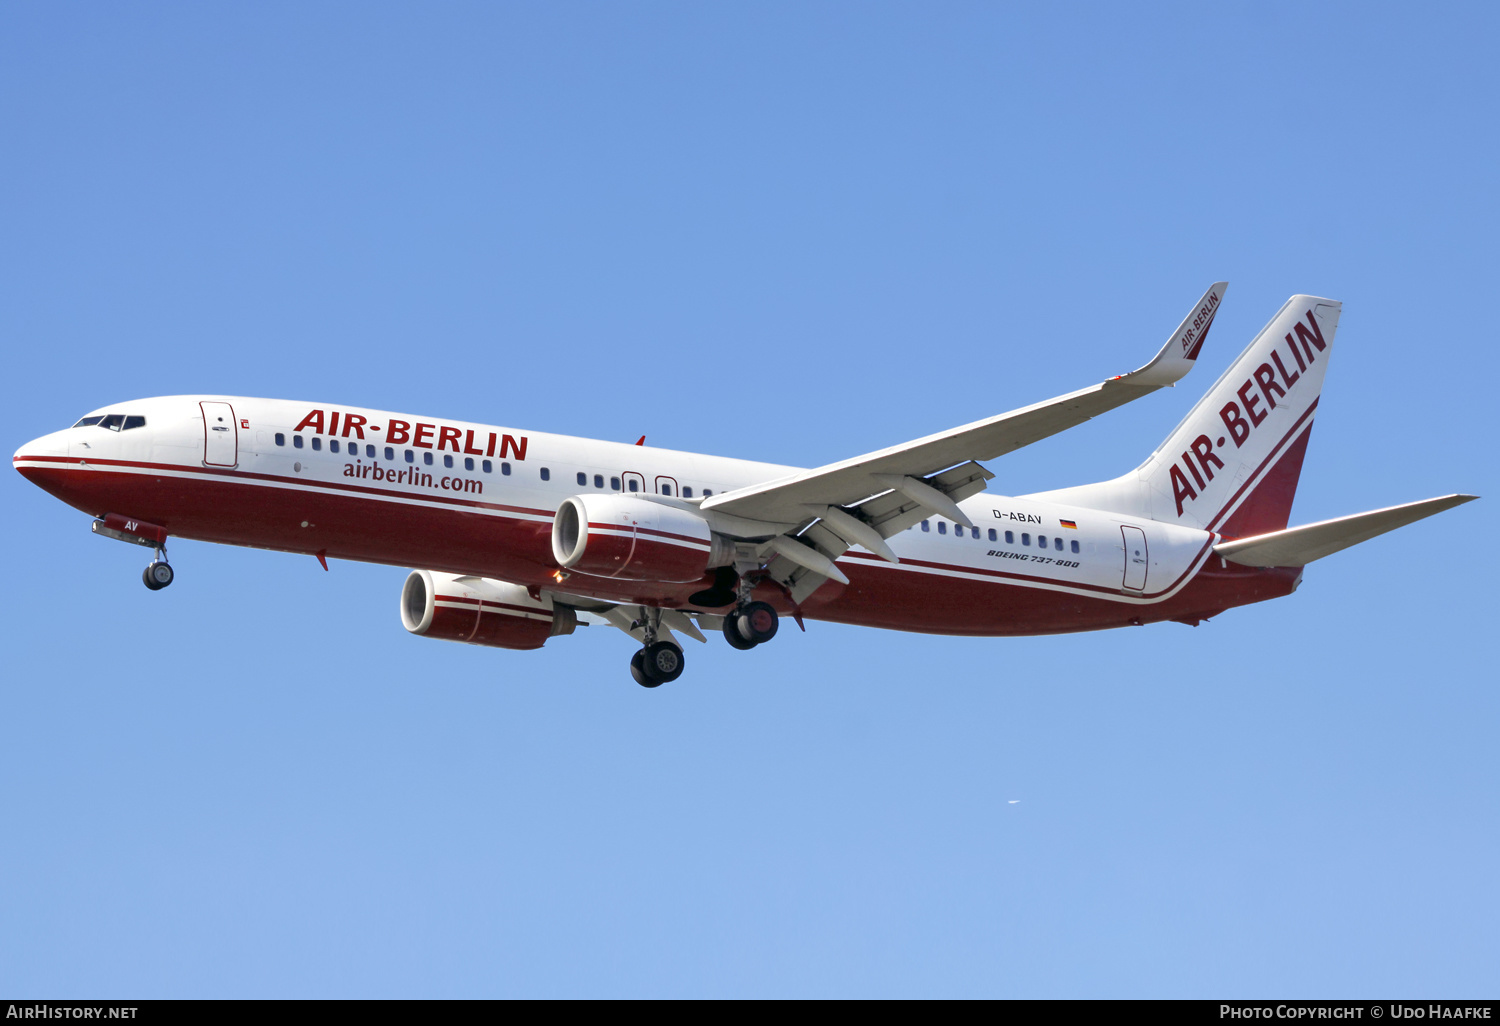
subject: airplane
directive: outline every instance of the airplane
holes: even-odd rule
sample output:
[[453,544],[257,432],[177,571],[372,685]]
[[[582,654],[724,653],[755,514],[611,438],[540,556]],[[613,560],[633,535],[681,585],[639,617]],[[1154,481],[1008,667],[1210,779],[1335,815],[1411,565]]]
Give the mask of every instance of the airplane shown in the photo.
[[326,571],[330,558],[412,567],[398,597],[402,624],[414,635],[510,649],[536,649],[582,625],[609,624],[635,639],[631,676],[648,689],[676,680],[686,665],[679,634],[703,642],[715,630],[738,651],[769,643],[785,617],[936,634],[986,636],[1052,634],[1172,621],[1194,626],[1231,608],[1291,594],[1316,559],[1476,498],[1458,493],[1288,529],[1291,508],[1340,317],[1341,302],[1293,295],[1141,466],[1113,480],[1012,497],[989,494],[989,462],[1179,381],[1195,366],[1228,285],[1220,281],[1206,291],[1153,359],[1138,369],[1054,399],[812,470],[648,447],[324,403],[211,395],[158,397],[105,406],[18,449],[12,463],[28,480],[93,518],[94,533],[155,550],[142,580],[153,591],[173,583],[165,545],[173,537],[315,555]]

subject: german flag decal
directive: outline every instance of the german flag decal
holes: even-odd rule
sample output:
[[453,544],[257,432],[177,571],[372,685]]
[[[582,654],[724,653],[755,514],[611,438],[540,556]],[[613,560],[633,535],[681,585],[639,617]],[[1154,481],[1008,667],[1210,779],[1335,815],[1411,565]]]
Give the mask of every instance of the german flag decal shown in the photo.
[[1060,525],[1065,528],[1077,530],[1077,523],[1071,520],[1060,519]]

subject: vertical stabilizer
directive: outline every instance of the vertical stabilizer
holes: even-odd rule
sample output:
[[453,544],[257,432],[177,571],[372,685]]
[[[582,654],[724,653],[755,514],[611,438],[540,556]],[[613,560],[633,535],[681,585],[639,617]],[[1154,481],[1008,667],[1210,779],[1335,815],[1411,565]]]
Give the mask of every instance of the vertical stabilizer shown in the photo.
[[1110,510],[1210,530],[1232,539],[1286,528],[1340,314],[1340,302],[1300,294],[1291,298],[1147,461],[1131,473],[1110,481],[1043,493],[1037,498]]

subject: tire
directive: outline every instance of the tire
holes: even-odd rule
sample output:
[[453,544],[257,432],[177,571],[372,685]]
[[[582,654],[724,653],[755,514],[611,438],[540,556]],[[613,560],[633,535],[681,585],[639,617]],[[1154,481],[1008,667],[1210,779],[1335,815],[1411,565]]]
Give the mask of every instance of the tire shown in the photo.
[[740,635],[746,640],[759,645],[769,641],[776,636],[779,625],[779,618],[774,608],[767,603],[756,601],[747,604],[733,619]]
[[643,687],[650,688],[658,687],[663,682],[650,679],[645,672],[645,649],[636,652],[631,661],[631,673],[636,682]]
[[174,578],[174,574],[169,564],[157,561],[148,565],[143,572],[142,579],[147,588],[154,591],[163,589],[171,584]]
[[724,617],[722,631],[726,640],[730,646],[738,650],[747,651],[756,647],[756,642],[747,640],[741,635],[738,626],[738,613],[732,613]]
[[643,669],[646,675],[660,684],[675,681],[682,673],[685,668],[685,660],[682,650],[675,644],[665,641],[660,641],[643,649]]

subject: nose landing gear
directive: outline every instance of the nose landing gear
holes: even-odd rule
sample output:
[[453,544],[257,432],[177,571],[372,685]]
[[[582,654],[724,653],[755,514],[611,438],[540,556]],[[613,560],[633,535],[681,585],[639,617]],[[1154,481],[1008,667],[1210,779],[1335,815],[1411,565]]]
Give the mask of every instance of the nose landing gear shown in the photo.
[[154,592],[170,585],[174,578],[174,573],[167,560],[165,545],[168,535],[165,527],[113,513],[92,522],[91,529],[95,534],[115,540],[150,548],[155,551],[155,559],[143,570],[142,579],[146,587]]
[[164,549],[158,549],[159,558],[150,563],[145,569],[142,576],[143,582],[148,589],[155,591],[160,590],[170,585],[174,579],[174,573],[166,558]]

